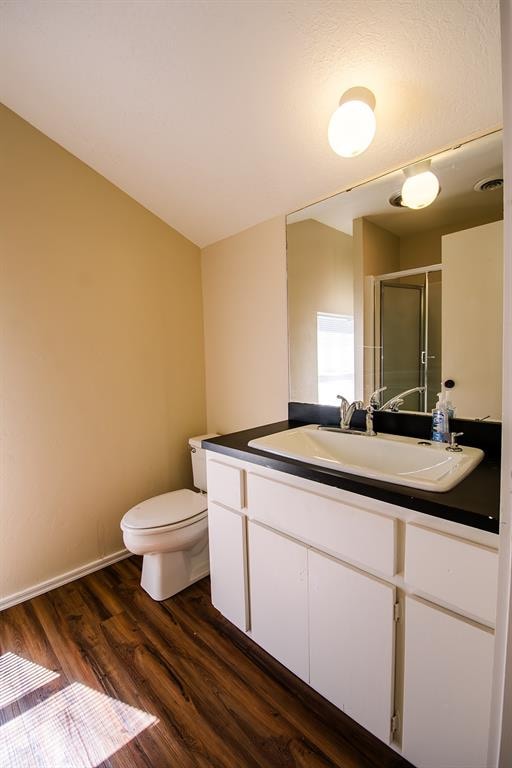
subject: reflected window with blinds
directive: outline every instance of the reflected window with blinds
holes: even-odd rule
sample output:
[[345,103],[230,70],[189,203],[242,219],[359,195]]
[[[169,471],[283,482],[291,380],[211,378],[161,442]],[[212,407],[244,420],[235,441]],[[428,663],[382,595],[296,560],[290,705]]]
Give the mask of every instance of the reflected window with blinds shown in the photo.
[[342,315],[323,313],[317,313],[318,403],[333,405],[339,404],[336,397],[339,393],[351,402],[355,399],[354,364],[354,315]]

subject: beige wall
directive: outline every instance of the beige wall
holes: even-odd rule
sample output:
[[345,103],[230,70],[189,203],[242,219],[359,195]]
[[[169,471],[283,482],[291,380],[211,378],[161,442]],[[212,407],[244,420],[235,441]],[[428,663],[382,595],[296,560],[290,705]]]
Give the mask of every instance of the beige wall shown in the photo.
[[356,359],[356,397],[368,402],[369,396],[375,387],[375,326],[373,308],[373,289],[367,277],[399,270],[399,239],[387,230],[362,217],[354,220],[353,227],[355,266],[354,292]]
[[362,251],[363,257],[363,276],[383,274],[393,272],[400,269],[400,260],[399,251],[400,245],[399,238],[385,229],[364,218],[363,217],[361,234],[363,241]]
[[7,596],[122,548],[119,520],[127,509],[141,499],[191,483],[187,437],[205,430],[203,343],[199,249],[71,155],[9,111],[1,107],[2,164],[0,317],[1,417],[2,446],[1,477],[0,593]]
[[454,400],[458,416],[483,417],[489,415],[494,419],[501,419],[502,340],[503,222],[496,222],[444,236],[442,242],[443,283],[442,292],[442,377],[455,379]]
[[496,212],[484,210],[480,212],[471,211],[471,217],[464,221],[460,221],[450,226],[439,227],[431,230],[401,237],[399,242],[400,254],[400,270],[406,270],[441,263],[442,255],[442,236],[496,221],[500,216]]
[[310,218],[287,226],[288,268],[288,313],[290,348],[290,385],[291,399],[300,402],[318,402],[317,348],[317,312],[352,315],[354,311],[353,291],[354,270],[353,237]]
[[399,241],[400,247],[400,269],[407,270],[441,263],[441,236],[448,233],[446,228],[441,228],[406,236],[402,236]]
[[202,259],[208,430],[224,433],[281,420],[287,418],[288,389],[288,360],[286,306],[286,249],[284,216],[265,222],[205,248],[202,253]]

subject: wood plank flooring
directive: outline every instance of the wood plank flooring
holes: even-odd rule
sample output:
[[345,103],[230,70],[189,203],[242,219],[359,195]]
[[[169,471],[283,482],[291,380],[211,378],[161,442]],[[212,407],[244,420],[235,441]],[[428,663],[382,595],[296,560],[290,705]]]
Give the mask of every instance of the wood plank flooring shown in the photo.
[[[407,768],[408,763],[320,697],[227,622],[210,604],[208,578],[161,604],[151,600],[140,587],[140,558],[131,558],[0,613],[0,662],[4,662],[5,671],[0,702],[0,765],[5,768],[243,768]],[[43,670],[27,665],[23,659],[39,666]]]

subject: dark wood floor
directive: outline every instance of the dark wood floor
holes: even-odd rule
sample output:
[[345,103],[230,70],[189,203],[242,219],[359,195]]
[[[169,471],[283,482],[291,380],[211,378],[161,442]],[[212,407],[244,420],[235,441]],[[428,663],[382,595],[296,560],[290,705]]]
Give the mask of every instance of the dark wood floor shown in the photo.
[[[320,697],[235,629],[211,606],[207,578],[162,604],[152,601],[139,587],[140,560],[134,557],[0,613],[0,649],[5,671],[0,702],[0,765],[4,768],[143,768],[257,768],[304,767],[311,768],[406,768],[409,764]],[[26,664],[23,659],[59,675],[50,680],[52,674]]]

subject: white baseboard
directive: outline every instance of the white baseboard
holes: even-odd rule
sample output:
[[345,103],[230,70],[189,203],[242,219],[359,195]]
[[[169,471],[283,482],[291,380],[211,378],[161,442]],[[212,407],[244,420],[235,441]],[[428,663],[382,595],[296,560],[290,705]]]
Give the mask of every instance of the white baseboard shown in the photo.
[[77,568],[18,592],[4,598],[0,599],[0,611],[1,611],[73,581],[128,557],[132,554],[125,548],[104,557],[81,566]]

